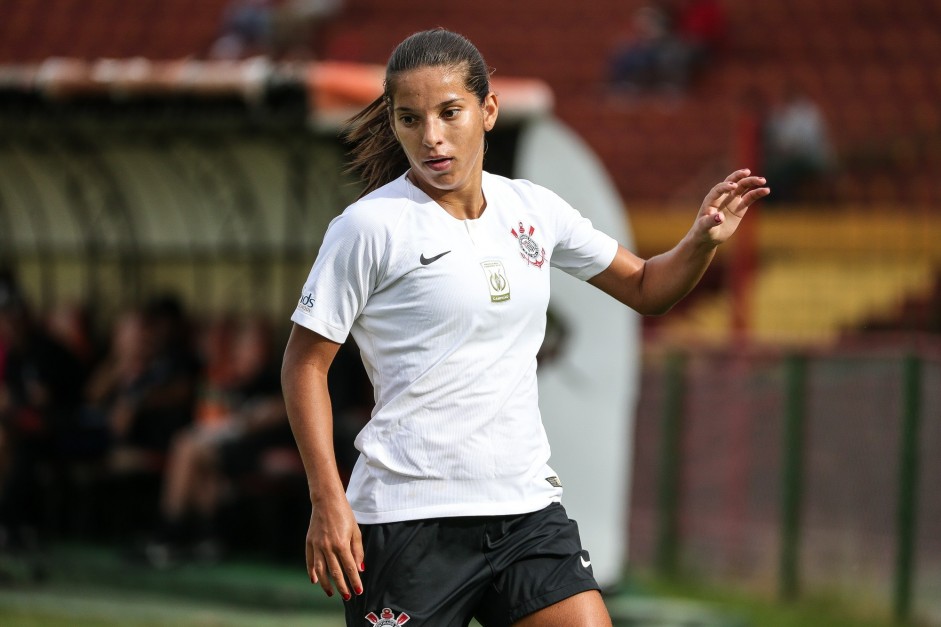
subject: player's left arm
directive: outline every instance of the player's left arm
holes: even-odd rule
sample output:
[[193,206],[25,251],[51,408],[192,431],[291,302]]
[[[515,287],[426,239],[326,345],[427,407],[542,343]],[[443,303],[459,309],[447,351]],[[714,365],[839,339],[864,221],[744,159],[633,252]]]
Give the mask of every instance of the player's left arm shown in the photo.
[[698,283],[714,257],[716,248],[733,234],[750,206],[770,192],[763,177],[751,176],[750,170],[744,169],[731,173],[725,180],[713,187],[703,200],[694,224],[680,242],[669,251],[645,260],[620,245],[611,265],[588,282],[642,314],[657,315],[665,313],[688,293]]

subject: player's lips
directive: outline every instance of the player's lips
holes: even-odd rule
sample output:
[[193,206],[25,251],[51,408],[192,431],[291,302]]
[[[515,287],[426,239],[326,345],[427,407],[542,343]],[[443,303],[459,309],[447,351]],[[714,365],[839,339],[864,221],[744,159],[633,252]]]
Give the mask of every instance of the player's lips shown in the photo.
[[448,157],[433,157],[425,160],[423,162],[428,168],[439,172],[447,170],[450,166],[454,158]]

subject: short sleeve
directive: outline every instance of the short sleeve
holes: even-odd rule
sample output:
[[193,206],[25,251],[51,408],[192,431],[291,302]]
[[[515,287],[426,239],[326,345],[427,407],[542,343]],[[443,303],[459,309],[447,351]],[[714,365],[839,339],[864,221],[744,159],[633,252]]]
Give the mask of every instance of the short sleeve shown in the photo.
[[583,216],[563,199],[549,190],[541,189],[544,205],[551,207],[555,215],[557,239],[551,258],[551,266],[556,267],[581,280],[590,279],[608,267],[616,255],[618,244],[615,239],[594,227],[589,219]]
[[319,252],[302,290],[300,298],[290,320],[340,344],[345,341],[355,320],[360,314],[377,284],[386,243],[385,230],[354,205],[332,221],[329,225]]

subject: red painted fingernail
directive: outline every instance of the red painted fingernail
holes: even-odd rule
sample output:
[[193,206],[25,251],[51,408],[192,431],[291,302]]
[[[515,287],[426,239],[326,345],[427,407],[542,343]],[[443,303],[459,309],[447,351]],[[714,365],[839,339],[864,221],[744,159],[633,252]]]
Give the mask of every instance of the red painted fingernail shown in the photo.
[[351,599],[351,595],[348,593],[344,593],[343,596],[344,601],[348,601]]
[[363,589],[360,587],[356,587],[355,586],[354,591],[356,595],[360,595],[363,593]]
[[362,572],[365,570],[365,566],[364,562],[360,562],[362,563],[359,566],[359,571]]
[[328,597],[332,597],[333,595],[333,591],[327,591],[326,593]]

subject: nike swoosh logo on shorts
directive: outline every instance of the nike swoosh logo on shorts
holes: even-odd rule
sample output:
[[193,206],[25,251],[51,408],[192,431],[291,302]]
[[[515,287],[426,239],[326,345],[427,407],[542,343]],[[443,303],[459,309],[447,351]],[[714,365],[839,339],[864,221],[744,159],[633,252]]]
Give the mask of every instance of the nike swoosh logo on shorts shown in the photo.
[[587,568],[591,566],[591,562],[590,560],[586,561],[584,557],[580,556],[579,558],[582,566],[585,568]]
[[436,261],[442,257],[450,252],[452,252],[449,250],[429,258],[427,258],[421,253],[420,260],[421,265],[428,265]]

